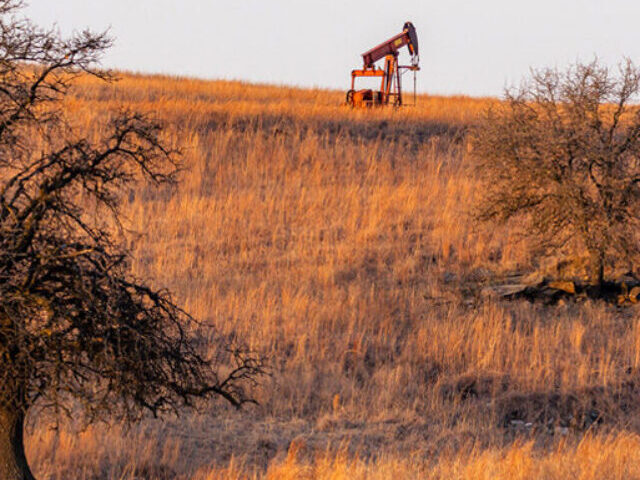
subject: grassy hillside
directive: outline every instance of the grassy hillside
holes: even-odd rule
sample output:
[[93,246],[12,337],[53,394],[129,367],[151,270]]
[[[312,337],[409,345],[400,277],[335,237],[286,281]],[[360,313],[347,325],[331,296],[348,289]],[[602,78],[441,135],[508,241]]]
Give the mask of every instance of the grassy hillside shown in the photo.
[[125,75],[113,85],[82,79],[65,106],[73,119],[95,133],[95,121],[122,104],[157,115],[169,125],[167,136],[184,150],[187,169],[177,191],[155,191],[143,186],[127,193],[129,228],[142,235],[132,236],[135,273],[172,290],[190,313],[216,326],[202,341],[236,336],[271,359],[272,375],[253,388],[260,405],[236,412],[219,403],[201,412],[162,422],[149,420],[134,428],[95,426],[81,432],[72,423],[50,431],[46,419],[34,422],[29,434],[29,456],[39,479],[111,479],[368,478],[639,478],[638,368],[640,364],[640,322],[636,311],[590,302],[549,307],[522,302],[502,302],[481,296],[481,285],[518,273],[539,270],[513,232],[503,229],[481,229],[468,219],[478,186],[470,172],[463,131],[493,100],[420,97],[416,108],[355,111],[341,106],[342,92],[294,89],[238,83]]

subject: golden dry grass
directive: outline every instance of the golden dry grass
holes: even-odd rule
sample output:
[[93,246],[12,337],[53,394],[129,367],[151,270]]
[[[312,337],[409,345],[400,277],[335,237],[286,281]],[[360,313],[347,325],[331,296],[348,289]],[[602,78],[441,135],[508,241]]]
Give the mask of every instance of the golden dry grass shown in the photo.
[[478,285],[513,272],[536,269],[526,249],[505,229],[478,230],[468,218],[477,186],[469,172],[462,132],[493,99],[420,97],[417,108],[356,111],[340,106],[341,92],[127,75],[114,86],[83,78],[66,105],[71,116],[94,135],[96,119],[122,104],[157,115],[169,124],[168,136],[184,148],[187,168],[178,191],[155,192],[144,185],[125,194],[130,227],[145,235],[133,242],[135,273],[173,290],[190,313],[215,325],[219,335],[236,335],[270,358],[274,374],[253,391],[261,405],[236,414],[221,405],[162,424],[151,420],[129,430],[99,426],[77,433],[71,424],[56,433],[46,429],[46,420],[37,421],[29,434],[29,457],[41,479],[111,479],[156,478],[232,479],[453,478],[640,478],[635,459],[640,453],[636,382],[640,358],[640,321],[634,309],[621,310],[595,303],[546,307],[524,303],[501,303],[478,296]]
[[[288,455],[283,461],[275,463],[270,467],[263,478],[270,480],[384,480],[392,478],[428,478],[442,480],[489,480],[500,478],[519,480],[536,479],[563,480],[569,478],[586,479],[640,479],[640,468],[637,464],[635,454],[640,446],[639,437],[622,434],[604,438],[586,437],[576,445],[559,444],[544,456],[537,455],[532,441],[514,444],[505,449],[495,448],[476,451],[463,455],[445,457],[433,462],[412,458],[383,457],[370,462],[364,462],[345,453],[327,456],[320,455],[309,463],[296,461],[295,455]],[[243,472],[242,466],[232,462],[227,467],[211,471],[208,475],[197,477],[206,480],[225,478],[237,480],[256,478]]]

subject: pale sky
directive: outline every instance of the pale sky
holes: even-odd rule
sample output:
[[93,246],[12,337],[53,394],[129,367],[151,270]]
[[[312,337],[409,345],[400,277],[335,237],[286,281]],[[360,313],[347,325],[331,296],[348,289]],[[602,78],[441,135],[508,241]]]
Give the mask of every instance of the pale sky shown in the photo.
[[505,87],[519,82],[534,67],[553,66],[562,67],[577,60],[588,61],[597,55],[604,63],[615,65],[626,55],[640,65],[640,3],[636,0],[503,0],[466,1],[460,0],[345,0],[341,1],[263,0],[31,0],[25,13],[42,26],[57,25],[64,34],[87,27],[97,30],[110,28],[116,44],[104,58],[104,66],[141,72],[183,75],[212,79],[233,79],[298,86],[349,89],[351,69],[361,67],[361,53],[401,31],[405,20],[413,21],[418,33],[422,69],[418,77],[418,91],[435,94],[500,95]]

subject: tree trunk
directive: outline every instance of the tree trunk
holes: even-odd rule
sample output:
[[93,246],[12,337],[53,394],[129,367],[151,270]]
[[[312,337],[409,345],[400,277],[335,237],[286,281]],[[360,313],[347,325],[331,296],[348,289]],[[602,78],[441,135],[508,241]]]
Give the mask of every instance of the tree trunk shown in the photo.
[[0,408],[0,480],[35,480],[31,472],[27,462],[24,450],[23,436],[24,422],[24,413],[16,411]]
[[591,265],[590,280],[592,284],[598,287],[602,286],[604,282],[604,266],[605,256],[603,252],[596,251],[591,253]]

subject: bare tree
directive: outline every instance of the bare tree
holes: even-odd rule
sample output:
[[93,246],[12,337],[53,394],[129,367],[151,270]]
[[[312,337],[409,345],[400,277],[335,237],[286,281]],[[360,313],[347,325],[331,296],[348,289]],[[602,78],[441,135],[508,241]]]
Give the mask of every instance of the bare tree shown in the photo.
[[632,103],[640,90],[640,72],[629,59],[620,65],[616,73],[596,62],[577,64],[565,72],[549,69],[533,72],[532,78],[518,89],[506,92],[505,100],[492,108],[471,135],[473,157],[476,161],[477,173],[483,180],[484,197],[478,209],[480,219],[506,222],[517,219],[525,222],[527,234],[543,247],[542,252],[573,255],[586,251],[590,259],[589,280],[599,286],[606,280],[607,269],[617,264],[631,265],[640,248],[636,232],[640,215],[640,110]]
[[160,125],[139,114],[122,111],[111,116],[102,139],[88,140],[66,120],[60,103],[76,76],[89,73],[105,79],[108,75],[92,68],[111,41],[106,35],[86,31],[64,40],[57,33],[36,28],[29,20],[16,18],[22,2],[11,0],[0,0],[0,478],[4,480],[33,479],[25,458],[23,442],[23,425],[27,411],[36,404],[57,414],[77,414],[80,407],[88,420],[117,416],[134,422],[147,412],[156,415],[193,405],[200,398],[220,396],[237,406],[249,400],[241,385],[263,371],[261,361],[239,349],[225,348],[224,371],[201,351],[192,335],[197,322],[174,303],[168,291],[154,289],[130,274],[130,255],[113,226],[121,221],[121,189],[143,177],[156,184],[173,184],[180,167],[178,154],[162,142]]

